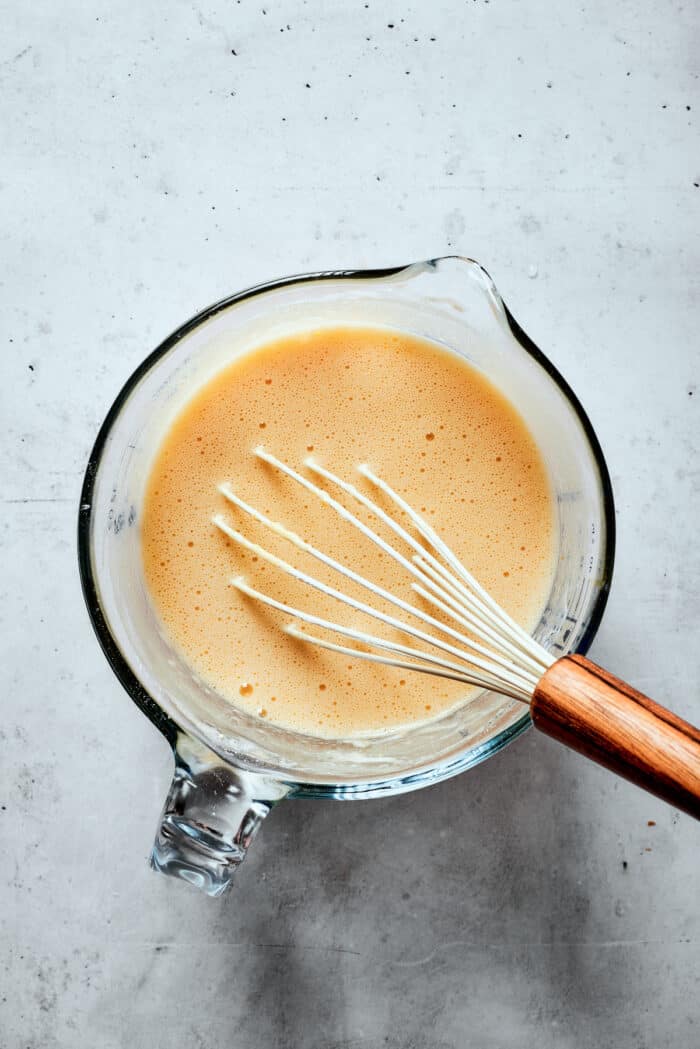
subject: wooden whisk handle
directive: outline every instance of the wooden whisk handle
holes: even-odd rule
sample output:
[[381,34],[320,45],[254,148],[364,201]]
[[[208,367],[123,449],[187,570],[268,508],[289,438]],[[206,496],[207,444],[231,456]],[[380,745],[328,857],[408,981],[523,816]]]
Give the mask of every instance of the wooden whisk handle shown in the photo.
[[574,655],[561,658],[544,674],[537,685],[531,705],[532,721],[538,729],[688,813],[700,820],[700,731],[690,724],[583,657]]

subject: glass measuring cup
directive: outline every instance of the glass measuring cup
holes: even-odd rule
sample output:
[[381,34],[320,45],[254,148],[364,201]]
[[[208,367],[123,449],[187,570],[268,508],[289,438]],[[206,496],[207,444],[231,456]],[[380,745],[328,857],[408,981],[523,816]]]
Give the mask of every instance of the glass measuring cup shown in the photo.
[[163,637],[145,588],[140,557],[139,518],[152,457],[171,422],[196,388],[248,347],[293,331],[338,324],[389,326],[443,343],[484,373],[521,412],[548,466],[557,505],[559,556],[548,604],[534,635],[544,647],[559,654],[587,650],[603,614],[612,572],[614,544],[614,508],[608,472],[595,434],[572,390],[512,318],[485,269],[471,259],[450,257],[387,270],[319,273],[267,283],[228,298],[204,310],[172,334],[137,369],[120,392],[99,433],[86,472],[79,511],[78,548],[83,590],[95,631],[111,665],[130,696],[172,744],[176,769],[150,859],[154,868],[196,884],[212,896],[224,892],[266,814],[282,798],[364,799],[414,789],[456,774],[494,754],[530,725],[525,706],[490,692],[436,720],[372,738],[326,740],[287,731],[235,708],[200,680]]

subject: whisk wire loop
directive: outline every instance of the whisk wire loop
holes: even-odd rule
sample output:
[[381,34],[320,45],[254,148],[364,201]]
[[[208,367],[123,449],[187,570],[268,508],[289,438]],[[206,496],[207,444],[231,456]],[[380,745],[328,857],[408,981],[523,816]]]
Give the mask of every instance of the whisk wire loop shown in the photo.
[[[249,597],[294,618],[284,629],[291,637],[326,650],[393,667],[440,676],[500,692],[528,703],[542,674],[554,659],[507,614],[473,577],[427,521],[365,463],[358,467],[359,472],[407,517],[427,547],[356,486],[332,473],[313,459],[306,459],[307,468],[360,504],[413,551],[409,559],[329,493],[260,446],[254,450],[257,456],[306,489],[403,567],[412,578],[412,589],[431,607],[440,611],[450,622],[444,622],[326,554],[280,522],[276,522],[241,498],[227,483],[218,487],[228,502],[289,543],[426,626],[458,642],[458,646],[345,593],[285,561],[231,526],[220,513],[211,518],[214,524],[233,541],[286,574],[358,612],[439,651],[439,655],[334,622],[281,601],[249,585],[241,575],[232,580],[234,586]],[[358,649],[309,633],[298,626],[299,621],[362,644]]]

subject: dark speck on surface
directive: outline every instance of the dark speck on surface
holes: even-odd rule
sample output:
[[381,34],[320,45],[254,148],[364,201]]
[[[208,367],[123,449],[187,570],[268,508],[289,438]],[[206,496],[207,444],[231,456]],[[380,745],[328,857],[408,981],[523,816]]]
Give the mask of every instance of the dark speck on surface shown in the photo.
[[628,862],[623,860],[622,863],[622,867],[625,872],[628,868]]
[[235,56],[237,56],[237,52],[236,50],[232,48],[231,50],[231,54]]
[[30,363],[28,366],[29,370],[33,372],[35,369],[34,370],[34,365]]

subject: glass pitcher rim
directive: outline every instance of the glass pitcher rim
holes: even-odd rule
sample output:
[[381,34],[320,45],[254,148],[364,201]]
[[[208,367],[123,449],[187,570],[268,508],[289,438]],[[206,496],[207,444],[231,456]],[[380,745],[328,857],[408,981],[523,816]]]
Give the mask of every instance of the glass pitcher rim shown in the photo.
[[[89,617],[100,646],[112,670],[130,698],[174,747],[182,729],[145,689],[112,633],[103,612],[92,562],[90,537],[93,511],[93,490],[107,441],[115,422],[134,389],[159,361],[186,336],[221,312],[258,295],[297,284],[337,280],[373,280],[392,277],[422,267],[437,268],[440,263],[452,261],[467,265],[478,278],[501,312],[510,334],[525,352],[533,358],[559,388],[576,415],[586,438],[600,481],[602,514],[605,526],[601,582],[584,632],[575,651],[585,655],[594,640],[607,604],[614,567],[616,538],[615,508],[611,479],[599,440],[587,414],[576,394],[558,369],[515,320],[487,270],[475,258],[459,255],[447,255],[401,265],[379,268],[317,271],[268,280],[228,295],[203,308],[175,329],[151,351],[126,379],[111,405],[99,429],[89,456],[81,489],[77,528],[78,563],[81,586]],[[295,784],[291,795],[323,797],[365,796],[412,789],[416,786],[444,779],[479,763],[500,750],[530,726],[529,712],[525,709],[521,718],[484,743],[432,768],[400,777],[400,784],[395,780],[353,785]]]

